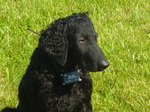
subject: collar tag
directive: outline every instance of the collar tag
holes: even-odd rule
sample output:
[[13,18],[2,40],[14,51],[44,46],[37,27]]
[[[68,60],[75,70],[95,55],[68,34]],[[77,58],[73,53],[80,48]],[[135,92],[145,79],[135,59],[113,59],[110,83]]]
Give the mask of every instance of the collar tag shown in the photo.
[[62,78],[63,76],[63,82],[64,80],[63,85],[64,85],[76,82],[82,81],[82,78],[81,80],[78,72],[79,71],[72,71],[74,72],[64,73],[66,74],[61,74]]

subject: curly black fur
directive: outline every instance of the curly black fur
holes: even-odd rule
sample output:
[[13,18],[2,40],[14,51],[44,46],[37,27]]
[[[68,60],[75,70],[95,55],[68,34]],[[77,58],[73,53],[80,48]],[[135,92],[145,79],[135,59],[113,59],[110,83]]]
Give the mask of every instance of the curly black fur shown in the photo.
[[[42,31],[38,46],[35,50],[31,58],[31,61],[24,76],[23,77],[19,87],[19,104],[17,109],[6,108],[1,112],[92,112],[92,107],[90,102],[91,98],[92,86],[92,81],[90,77],[89,72],[94,72],[103,70],[108,67],[109,63],[96,43],[97,34],[94,29],[92,22],[89,18],[87,13],[76,13],[65,18],[61,18],[55,21],[47,27],[47,29]],[[60,74],[70,72],[73,70],[80,70],[79,74],[82,81],[78,82],[70,83],[72,84],[63,85],[63,80]]]

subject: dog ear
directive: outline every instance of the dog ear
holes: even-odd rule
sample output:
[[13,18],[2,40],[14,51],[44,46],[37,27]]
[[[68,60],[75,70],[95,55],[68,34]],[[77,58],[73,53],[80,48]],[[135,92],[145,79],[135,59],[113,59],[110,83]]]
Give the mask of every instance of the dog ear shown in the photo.
[[41,38],[39,40],[39,47],[45,50],[48,54],[49,55],[53,57],[57,60],[59,64],[63,66],[66,62],[67,58],[68,44],[67,38],[66,36],[66,32],[67,22],[63,19],[59,19],[53,22],[53,23],[49,25],[47,29],[42,31],[41,36]]

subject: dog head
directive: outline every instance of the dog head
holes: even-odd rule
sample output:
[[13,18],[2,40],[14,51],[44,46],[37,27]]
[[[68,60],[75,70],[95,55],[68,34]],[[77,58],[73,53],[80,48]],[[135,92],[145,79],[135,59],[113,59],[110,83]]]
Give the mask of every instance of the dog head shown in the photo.
[[105,56],[96,42],[97,38],[97,34],[94,29],[93,25],[90,19],[89,18],[87,13],[78,13],[74,14],[65,18],[61,18],[55,21],[50,25],[49,25],[47,29],[42,32],[41,37],[39,41],[39,47],[40,47],[44,50],[51,56],[55,58],[60,65],[64,66],[68,63],[77,66],[82,69],[93,72],[100,71],[101,71],[108,67],[109,65],[109,63]]

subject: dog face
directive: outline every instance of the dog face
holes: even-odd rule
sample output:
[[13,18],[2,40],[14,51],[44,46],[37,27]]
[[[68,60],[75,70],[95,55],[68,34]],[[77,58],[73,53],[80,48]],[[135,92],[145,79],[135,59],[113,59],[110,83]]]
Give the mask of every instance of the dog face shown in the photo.
[[95,31],[93,26],[91,22],[84,20],[81,19],[76,21],[77,24],[70,27],[68,33],[69,31],[68,38],[69,42],[68,54],[69,52],[69,57],[73,57],[72,61],[82,69],[82,68],[88,71],[92,72],[101,71],[108,67],[109,65],[109,63],[102,51],[99,47],[96,42],[97,40],[97,33]]
[[56,62],[60,64],[60,65],[64,67],[66,66],[73,67],[77,66],[81,69],[92,72],[101,71],[108,67],[109,66],[109,62],[108,61],[99,47],[96,42],[97,36],[97,34],[94,29],[93,25],[91,21],[88,17],[87,13],[75,13],[77,14],[72,14],[72,15],[65,18],[61,18],[57,20],[56,20],[51,24],[49,25],[47,29],[42,31],[41,36],[39,40],[39,48],[40,48],[46,52],[50,57],[51,58],[56,59]]

